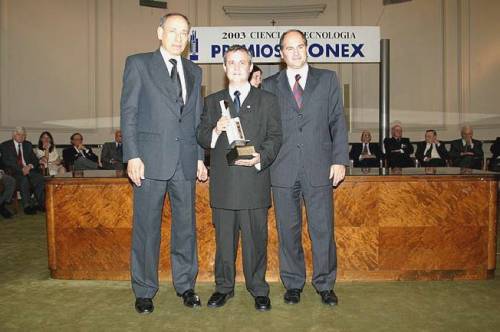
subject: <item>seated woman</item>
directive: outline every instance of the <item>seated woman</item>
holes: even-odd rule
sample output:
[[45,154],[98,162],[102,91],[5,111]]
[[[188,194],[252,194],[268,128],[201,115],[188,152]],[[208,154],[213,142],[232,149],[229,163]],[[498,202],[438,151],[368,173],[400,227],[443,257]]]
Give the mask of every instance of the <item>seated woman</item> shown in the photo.
[[364,130],[361,135],[361,143],[353,143],[352,148],[350,152],[350,159],[353,160],[354,167],[380,167],[381,152],[378,143],[371,143],[371,134],[368,130]]
[[39,137],[38,146],[34,150],[37,157],[40,163],[43,167],[47,169],[47,175],[52,175],[61,174],[65,172],[65,170],[62,164],[61,159],[56,149],[52,135],[47,131],[43,131]]

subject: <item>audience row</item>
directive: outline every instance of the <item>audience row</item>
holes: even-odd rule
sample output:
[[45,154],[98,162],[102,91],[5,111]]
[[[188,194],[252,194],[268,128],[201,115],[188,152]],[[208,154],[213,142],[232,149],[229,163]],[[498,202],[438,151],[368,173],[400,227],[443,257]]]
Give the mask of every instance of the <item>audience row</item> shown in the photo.
[[[57,150],[51,133],[47,131],[42,132],[35,148],[26,138],[26,130],[22,127],[17,127],[13,132],[12,139],[0,144],[0,214],[5,218],[12,218],[12,212],[7,209],[6,205],[19,191],[24,212],[30,214],[45,210],[44,176],[55,175],[74,170],[93,170],[98,169],[123,170],[125,166],[122,161],[122,139],[120,130],[116,130],[114,142],[103,143],[100,160],[91,148],[83,144],[83,136],[79,133],[74,133],[71,137],[71,146],[64,149],[61,158]],[[350,155],[354,167],[439,167],[452,166],[464,168],[482,169],[484,155],[481,141],[473,139],[473,130],[469,125],[461,128],[461,138],[451,142],[450,151],[447,150],[444,143],[439,141],[435,130],[430,129],[425,132],[425,140],[416,144],[416,151],[413,158],[414,148],[408,138],[403,137],[403,128],[399,123],[391,127],[391,137],[384,140],[384,152],[380,149],[379,144],[371,142],[371,133],[366,130],[362,132],[360,143],[353,143]],[[500,137],[497,137],[490,149],[493,155],[487,168],[494,171],[500,171]],[[256,70],[256,83],[259,84],[259,70]]]
[[[430,167],[441,167],[450,166],[475,169],[482,169],[483,165],[484,153],[482,147],[482,142],[473,138],[473,129],[469,126],[463,126],[461,130],[461,138],[451,142],[450,151],[446,149],[445,144],[438,140],[437,133],[434,129],[430,129],[425,132],[425,140],[416,144],[417,148],[415,154],[415,159],[411,156],[414,152],[414,148],[409,139],[402,136],[403,130],[401,124],[396,124],[391,129],[391,137],[384,140],[384,154],[377,143],[371,143],[371,136],[370,132],[366,130],[362,132],[361,139],[361,143],[354,143],[350,152],[350,158],[353,162],[353,167],[378,167],[382,166],[393,167],[413,167],[417,166]],[[500,171],[500,137],[498,137],[490,149],[493,155],[487,168],[494,171]]]

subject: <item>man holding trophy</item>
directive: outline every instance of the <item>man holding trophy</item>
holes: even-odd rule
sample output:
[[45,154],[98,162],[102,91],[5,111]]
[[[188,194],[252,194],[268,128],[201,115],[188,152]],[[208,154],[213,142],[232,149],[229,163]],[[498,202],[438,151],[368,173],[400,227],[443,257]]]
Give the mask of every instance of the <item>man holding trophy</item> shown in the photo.
[[281,145],[281,122],[278,99],[270,93],[250,86],[248,78],[253,66],[250,53],[244,46],[232,45],[225,54],[223,67],[229,81],[229,87],[207,97],[197,134],[199,144],[210,151],[210,200],[216,235],[215,277],[216,289],[208,302],[208,307],[222,307],[234,294],[235,275],[236,271],[235,264],[240,230],[242,238],[242,249],[243,267],[247,289],[255,299],[255,308],[262,311],[270,310],[269,287],[265,279],[267,260],[267,220],[268,210],[271,204],[269,167],[277,155]]

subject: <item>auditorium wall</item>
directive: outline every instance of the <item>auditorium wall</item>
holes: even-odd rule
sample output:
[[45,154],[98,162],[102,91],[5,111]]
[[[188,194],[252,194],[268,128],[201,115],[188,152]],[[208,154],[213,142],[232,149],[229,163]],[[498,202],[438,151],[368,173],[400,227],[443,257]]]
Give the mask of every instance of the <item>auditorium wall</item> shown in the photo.
[[[406,136],[414,140],[422,139],[425,128],[438,129],[441,139],[452,139],[458,137],[460,124],[466,122],[474,126],[476,139],[492,139],[500,134],[500,56],[500,22],[494,13],[500,13],[500,2],[495,0],[417,0],[384,7],[381,0],[288,0],[284,1],[252,0],[168,0],[168,11],[179,11],[187,14],[193,25],[206,26],[277,25],[303,26],[308,25],[380,25],[382,38],[391,39],[391,120],[403,122]],[[29,140],[36,141],[41,130],[51,130],[58,144],[69,143],[69,135],[77,130],[83,134],[86,142],[98,144],[112,139],[114,129],[119,126],[119,105],[124,61],[128,54],[150,51],[157,48],[156,27],[163,10],[139,6],[139,0],[0,0],[0,139],[8,139],[13,127],[22,125],[28,128]],[[362,129],[378,130],[378,64],[319,64],[316,66],[337,70],[342,84],[350,131],[350,141],[358,141]],[[205,92],[211,93],[224,87],[224,77],[221,65],[203,65]],[[309,15],[293,13],[294,5],[301,11],[308,12],[319,4],[327,5],[323,12]],[[244,6],[242,15],[232,15],[223,11],[223,6]],[[265,76],[275,72],[280,65],[263,65]]]

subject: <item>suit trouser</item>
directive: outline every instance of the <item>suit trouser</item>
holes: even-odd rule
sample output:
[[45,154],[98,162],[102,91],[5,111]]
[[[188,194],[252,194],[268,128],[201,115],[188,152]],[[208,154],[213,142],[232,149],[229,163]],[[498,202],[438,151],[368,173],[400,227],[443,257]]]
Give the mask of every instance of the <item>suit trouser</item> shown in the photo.
[[264,208],[244,210],[231,210],[212,208],[212,214],[213,222],[215,226],[216,238],[215,277],[216,287],[216,291],[222,293],[228,293],[234,290],[236,270],[235,265],[239,240],[239,233],[241,229],[242,245],[242,252],[243,270],[247,289],[254,297],[259,296],[267,296],[269,293],[269,286],[265,280],[267,264],[267,245],[268,237],[267,220],[268,208]]
[[434,158],[427,161],[423,161],[421,165],[424,167],[444,167],[446,166],[446,162],[444,159],[438,158]]
[[158,275],[158,269],[160,249],[162,211],[166,192],[169,196],[171,209],[171,265],[174,288],[179,295],[190,289],[194,289],[198,268],[195,220],[195,180],[185,180],[180,164],[176,170],[174,176],[169,180],[162,180],[144,179],[140,187],[134,186],[134,207],[131,262],[131,269],[132,287],[136,298],[153,298],[158,290],[159,286]]
[[43,175],[37,172],[32,170],[26,175],[19,174],[14,176],[19,187],[21,195],[21,201],[24,208],[31,206],[31,186],[33,187],[33,191],[38,204],[41,206],[45,206],[45,190],[44,179]]
[[13,177],[9,176],[11,175],[3,174],[1,178],[1,182],[2,182],[4,186],[4,190],[0,195],[0,205],[5,203],[11,200],[12,197],[16,187],[16,181]]
[[312,284],[317,291],[332,290],[336,279],[337,265],[333,226],[333,194],[331,185],[316,187],[312,187],[303,169],[298,173],[298,178],[292,187],[272,187],[273,196],[279,241],[280,277],[286,289],[302,289],[306,279],[306,272],[302,240],[302,213],[301,198],[305,203],[307,215],[307,224],[312,246],[313,266]]

